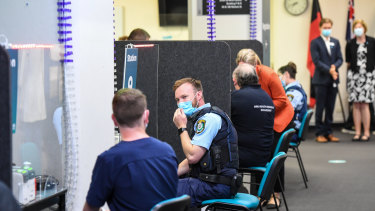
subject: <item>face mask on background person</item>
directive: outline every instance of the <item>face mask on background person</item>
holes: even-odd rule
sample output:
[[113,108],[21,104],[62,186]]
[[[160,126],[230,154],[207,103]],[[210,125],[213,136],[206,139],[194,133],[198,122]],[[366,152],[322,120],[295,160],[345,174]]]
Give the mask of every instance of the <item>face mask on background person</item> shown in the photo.
[[178,107],[182,109],[183,109],[184,112],[187,117],[190,117],[197,109],[197,108],[192,106],[192,101],[193,101],[196,96],[196,93],[193,99],[193,100],[189,101],[182,102],[178,103]]
[[355,28],[354,30],[354,34],[358,37],[362,36],[364,32],[364,28],[360,27],[362,28]]
[[328,37],[331,35],[332,30],[330,29],[323,29],[322,32],[323,36]]
[[279,78],[282,84],[283,88],[287,87],[286,86],[286,84],[285,80],[282,79],[282,76],[279,77]]

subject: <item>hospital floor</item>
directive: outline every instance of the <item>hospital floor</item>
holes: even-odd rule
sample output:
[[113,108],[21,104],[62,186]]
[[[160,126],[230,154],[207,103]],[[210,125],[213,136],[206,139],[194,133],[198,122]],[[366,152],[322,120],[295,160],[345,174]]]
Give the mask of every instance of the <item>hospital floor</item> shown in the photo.
[[[315,141],[314,128],[310,128],[307,140],[301,143],[300,148],[300,152],[304,163],[308,178],[308,189],[305,188],[297,160],[293,158],[294,152],[289,151],[285,166],[285,192],[289,210],[294,211],[312,211],[316,210],[341,211],[351,210],[360,211],[375,211],[375,135],[372,136],[372,140],[368,142],[352,142],[353,135],[342,133],[340,127],[336,127],[333,134],[341,139],[339,143],[319,143]],[[279,210],[285,210],[285,206],[283,203]]]

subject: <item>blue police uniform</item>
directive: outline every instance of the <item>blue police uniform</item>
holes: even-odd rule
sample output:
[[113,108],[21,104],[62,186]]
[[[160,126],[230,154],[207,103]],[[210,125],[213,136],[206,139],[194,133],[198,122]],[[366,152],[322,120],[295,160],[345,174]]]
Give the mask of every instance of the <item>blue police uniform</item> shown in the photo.
[[304,116],[307,111],[307,98],[306,94],[301,85],[298,81],[294,81],[286,86],[285,88],[286,94],[292,105],[295,111],[294,119],[295,127],[298,130],[300,128],[301,122]]
[[[224,117],[218,114],[226,115],[223,111],[217,112],[211,106],[209,102],[197,109],[189,120],[193,122],[193,127],[191,131],[190,137],[192,137],[191,143],[194,145],[200,146],[208,150],[207,152],[202,158],[200,162],[191,166],[190,177],[181,179],[179,181],[177,195],[187,194],[191,196],[193,206],[199,206],[203,200],[217,198],[230,198],[232,194],[230,184],[224,184],[214,180],[223,178],[230,178],[230,181],[236,175],[238,166],[238,157],[237,134],[229,119],[224,119]],[[226,162],[215,166],[215,161],[209,160],[212,158],[213,148],[221,150],[220,154]],[[203,174],[213,180],[209,182],[202,177]],[[207,165],[207,169],[200,167]],[[227,149],[230,144],[231,149]],[[231,155],[224,156],[229,153]],[[228,160],[230,156],[231,161]]]
[[[222,121],[220,116],[216,114],[212,113],[206,113],[205,115],[198,119],[199,120],[195,122],[193,129],[194,127],[195,134],[192,139],[191,143],[194,145],[197,145],[209,150],[210,147],[213,139],[216,135],[221,127]],[[198,108],[198,109],[195,113],[203,109],[203,108],[207,108],[211,107],[210,103],[208,103],[204,105]]]

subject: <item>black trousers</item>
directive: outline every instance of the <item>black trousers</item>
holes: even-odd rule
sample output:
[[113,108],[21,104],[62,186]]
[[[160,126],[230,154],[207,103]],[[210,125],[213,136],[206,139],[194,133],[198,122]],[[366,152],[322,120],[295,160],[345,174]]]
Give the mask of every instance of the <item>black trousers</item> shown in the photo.
[[[330,134],[332,134],[332,127],[331,127],[333,120],[333,114],[336,98],[337,92],[337,88],[334,88],[331,84],[330,86],[318,85],[314,85],[315,89],[316,109],[315,117],[316,131],[316,136],[326,136]],[[324,122],[323,119],[323,110],[325,114],[324,118]]]

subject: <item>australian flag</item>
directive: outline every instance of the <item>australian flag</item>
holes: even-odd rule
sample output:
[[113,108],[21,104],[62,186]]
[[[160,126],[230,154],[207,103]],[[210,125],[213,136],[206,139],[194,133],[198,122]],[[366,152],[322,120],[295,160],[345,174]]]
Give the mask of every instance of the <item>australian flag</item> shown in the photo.
[[353,37],[354,39],[354,34],[352,32],[352,27],[354,19],[354,0],[349,0],[348,14],[347,19],[347,23],[346,36],[346,40],[348,41],[352,39]]

